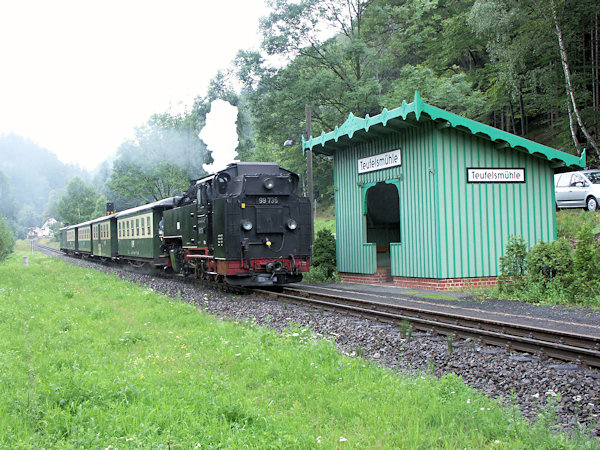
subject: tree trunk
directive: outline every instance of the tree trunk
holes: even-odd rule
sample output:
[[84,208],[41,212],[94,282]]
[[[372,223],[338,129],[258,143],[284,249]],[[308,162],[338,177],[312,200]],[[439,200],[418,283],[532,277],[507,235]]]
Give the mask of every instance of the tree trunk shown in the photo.
[[524,107],[523,96],[522,91],[520,91],[519,96],[519,104],[521,119],[521,136],[525,136],[527,132],[526,121],[525,113],[524,111]]
[[[510,119],[509,123],[509,127],[512,125],[512,133],[516,135],[517,134],[516,129],[515,121],[514,116],[514,112],[512,103],[512,99],[511,101],[509,101],[510,112],[510,116],[509,119]],[[510,128],[509,128],[509,132],[510,132]]]
[[[590,134],[584,124],[578,109],[571,81],[570,70],[569,66],[561,28],[559,22],[555,4],[555,0],[550,0],[555,27],[556,32],[559,44],[559,47],[565,79],[567,94],[570,99],[569,111],[571,109],[577,119],[577,123],[585,136],[589,144],[592,146],[600,159],[600,150],[594,139]],[[574,138],[574,142],[578,152],[579,152],[578,143],[572,130],[572,134]]]
[[577,155],[580,156],[581,154],[581,145],[577,137],[577,132],[575,122],[573,116],[573,111],[571,103],[569,100],[567,100],[568,114],[572,138],[576,149]]

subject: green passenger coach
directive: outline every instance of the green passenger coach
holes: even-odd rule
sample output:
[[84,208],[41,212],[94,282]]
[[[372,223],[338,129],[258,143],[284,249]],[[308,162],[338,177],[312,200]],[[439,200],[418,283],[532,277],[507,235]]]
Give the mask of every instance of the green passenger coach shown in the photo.
[[92,253],[91,225],[90,221],[77,225],[77,241],[78,239],[77,252],[79,253],[88,254]]
[[74,253],[77,249],[77,226],[68,226],[60,229],[60,249],[68,253]]
[[362,118],[350,115],[344,124],[332,131],[303,141],[303,149],[333,157],[336,223],[337,263],[342,281],[373,283],[391,282],[399,286],[431,288],[453,288],[461,286],[495,284],[499,269],[499,261],[510,235],[522,235],[530,247],[540,240],[549,241],[556,239],[556,219],[553,176],[556,170],[585,167],[585,152],[581,157],[565,153],[498,129],[459,116],[427,104],[416,94],[413,102],[375,116]]
[[118,213],[116,215],[116,231],[118,246],[118,254],[129,259],[137,260],[145,262],[151,261],[156,265],[162,265],[166,263],[166,255],[163,255],[160,249],[161,243],[159,232],[159,227],[164,211],[173,206],[174,198],[169,198]]
[[117,221],[115,215],[109,215],[92,221],[92,230],[93,252],[94,255],[102,258],[113,258],[117,256]]

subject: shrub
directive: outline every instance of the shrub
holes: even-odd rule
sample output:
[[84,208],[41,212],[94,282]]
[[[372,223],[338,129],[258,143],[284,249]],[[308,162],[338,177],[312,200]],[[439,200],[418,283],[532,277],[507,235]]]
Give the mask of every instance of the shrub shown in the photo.
[[583,224],[579,230],[576,250],[574,251],[571,242],[564,239],[551,242],[540,242],[527,251],[526,244],[521,236],[511,236],[508,241],[504,255],[500,259],[500,271],[497,294],[505,293],[524,301],[559,303],[578,303],[590,306],[598,306],[600,298],[600,250],[595,242],[591,224]]
[[573,262],[575,277],[571,292],[574,299],[578,302],[589,303],[586,301],[600,294],[600,270],[599,266],[600,260],[599,250],[594,240],[593,230],[591,225],[584,225],[580,230],[576,249],[574,253]]
[[522,283],[526,270],[526,266],[527,244],[521,235],[509,236],[504,255],[500,257],[500,264],[499,287],[501,291],[511,292],[518,288]]
[[323,229],[318,231],[313,248],[313,258],[312,262],[313,268],[311,271],[314,281],[323,281],[335,278],[336,272],[336,244],[335,239],[329,230]]
[[2,261],[13,251],[14,247],[14,239],[12,231],[8,224],[4,218],[0,217],[0,261]]
[[542,283],[545,287],[551,282],[557,283],[566,288],[570,286],[574,279],[572,248],[568,241],[563,239],[549,243],[540,241],[538,244],[531,248],[526,258],[527,272],[527,282]]

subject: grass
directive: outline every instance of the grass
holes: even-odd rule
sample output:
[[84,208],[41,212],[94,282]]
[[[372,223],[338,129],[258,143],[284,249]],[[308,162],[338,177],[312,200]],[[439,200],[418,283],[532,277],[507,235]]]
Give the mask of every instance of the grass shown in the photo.
[[328,206],[322,207],[318,206],[316,213],[316,218],[314,226],[314,230],[315,236],[322,229],[329,229],[334,235],[336,232],[336,224],[334,206],[326,207]]
[[331,342],[314,339],[310,330],[291,324],[283,336],[249,322],[222,321],[189,305],[119,279],[115,276],[76,267],[37,253],[31,257],[27,269],[21,263],[27,249],[22,247],[0,267],[0,448],[74,447],[92,448],[191,448],[198,445],[204,448],[345,448],[482,448],[545,448],[593,446],[592,442],[551,433],[547,422],[530,427],[514,410],[504,408],[464,385],[455,375],[438,380],[427,375],[413,378],[404,377],[366,361],[340,355]]
[[585,211],[581,209],[565,209],[557,211],[557,238],[576,239],[578,236],[581,229],[584,225],[589,225],[592,227],[594,235],[600,233],[600,214],[596,211]]

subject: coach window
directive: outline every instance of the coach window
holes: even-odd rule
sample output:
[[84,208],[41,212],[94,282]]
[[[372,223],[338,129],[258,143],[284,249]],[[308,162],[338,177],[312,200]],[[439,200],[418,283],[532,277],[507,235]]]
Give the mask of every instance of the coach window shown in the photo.
[[145,218],[142,217],[141,220],[141,235],[144,236],[145,236]]
[[150,230],[151,228],[150,221],[150,217],[148,217],[147,220],[147,235],[150,236],[151,234]]
[[136,219],[136,236],[139,236],[140,234],[140,220],[138,219]]

